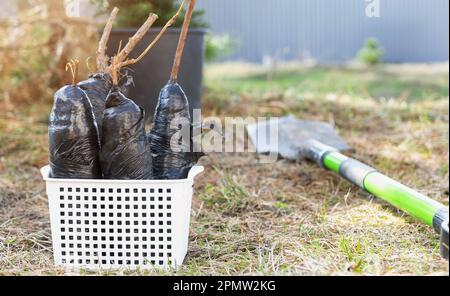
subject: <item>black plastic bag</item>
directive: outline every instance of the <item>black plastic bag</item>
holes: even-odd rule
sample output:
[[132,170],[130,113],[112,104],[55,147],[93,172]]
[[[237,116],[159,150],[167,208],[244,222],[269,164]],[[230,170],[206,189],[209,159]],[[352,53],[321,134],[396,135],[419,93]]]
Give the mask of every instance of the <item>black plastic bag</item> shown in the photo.
[[134,180],[153,179],[152,159],[149,144],[146,139],[145,130],[145,114],[143,109],[138,106],[131,100],[125,97],[119,87],[113,87],[106,100],[106,106],[103,118],[103,127],[100,156],[101,167],[105,179],[130,179]]
[[[188,101],[184,92],[178,84],[169,82],[161,91],[154,117],[154,125],[148,136],[153,157],[153,173],[155,178],[160,179],[183,179],[187,177],[189,171],[203,154],[199,152],[193,152],[193,146],[192,136],[193,128],[191,124]],[[188,124],[190,130],[189,139],[181,139],[176,137],[177,133],[181,135],[182,123]],[[172,148],[171,141],[178,141],[175,152]]]
[[49,157],[51,170],[50,177],[55,178],[80,179],[97,179],[102,178],[98,155],[100,147],[98,129],[93,111],[93,106],[86,94],[77,86],[65,86],[55,93],[53,107],[50,116],[50,120],[48,132],[49,136]]
[[105,105],[106,99],[112,86],[112,81],[110,75],[105,73],[97,73],[92,75],[86,80],[78,83],[78,85],[86,94],[90,98],[93,108],[94,113],[99,131],[99,135],[101,139],[103,115],[105,109]]

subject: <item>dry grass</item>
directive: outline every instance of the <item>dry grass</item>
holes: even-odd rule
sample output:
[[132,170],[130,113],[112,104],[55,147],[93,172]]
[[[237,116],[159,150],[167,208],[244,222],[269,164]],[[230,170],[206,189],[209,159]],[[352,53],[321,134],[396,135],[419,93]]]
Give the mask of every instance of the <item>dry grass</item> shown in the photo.
[[64,70],[66,63],[71,59],[77,59],[81,61],[77,78],[84,77],[95,70],[91,53],[95,52],[98,42],[97,23],[83,18],[73,18],[66,15],[63,0],[23,0],[16,3],[2,4],[2,11],[4,6],[11,8],[17,6],[17,14],[13,13],[8,15],[9,19],[0,19],[0,108],[12,110],[17,103],[28,104],[48,100],[52,95],[53,91],[61,85],[72,81],[71,73]]
[[[184,265],[176,274],[199,275],[283,274],[310,275],[360,274],[365,275],[416,274],[421,275],[438,274],[448,275],[449,263],[439,257],[438,239],[432,230],[344,181],[338,177],[309,163],[295,163],[284,160],[268,165],[258,164],[257,158],[251,154],[212,154],[202,161],[207,171],[197,179],[192,215],[189,252]],[[249,91],[232,88],[217,88],[221,76],[209,76],[204,112],[210,114],[260,115],[293,113],[302,118],[328,120],[334,122],[342,134],[358,151],[354,156],[432,197],[448,204],[448,191],[448,72],[438,73],[447,94],[433,100],[401,97],[408,89],[400,87],[397,98],[388,100],[356,93],[348,96],[337,90],[330,95],[327,87],[323,93],[302,92],[292,78],[288,87],[258,90],[259,84]],[[35,105],[17,112],[1,112],[0,125],[0,274],[79,274],[53,267],[47,202],[43,184],[38,168],[46,163],[46,119],[50,107]],[[374,79],[375,73],[363,69],[354,71],[354,80]],[[105,271],[101,274],[150,274],[142,271]],[[422,79],[423,71],[415,77],[412,65],[407,71],[414,81]],[[314,76],[302,80],[301,84],[315,83]],[[284,85],[285,81],[274,80],[271,85]],[[398,80],[406,80],[400,73],[395,74]],[[389,66],[392,73],[394,66]]]

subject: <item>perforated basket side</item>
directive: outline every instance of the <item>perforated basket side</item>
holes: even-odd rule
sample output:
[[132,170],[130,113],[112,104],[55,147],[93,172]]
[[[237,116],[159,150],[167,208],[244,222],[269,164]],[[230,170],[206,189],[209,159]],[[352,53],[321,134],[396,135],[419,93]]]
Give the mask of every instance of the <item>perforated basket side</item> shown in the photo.
[[[130,268],[177,267],[181,265],[187,252],[192,194],[192,189],[194,176],[185,180],[169,181],[150,180],[125,182],[121,180],[73,180],[47,179],[47,191],[49,202],[55,265],[70,267],[81,267],[90,269],[109,268]],[[197,168],[195,174],[201,172],[203,168]]]

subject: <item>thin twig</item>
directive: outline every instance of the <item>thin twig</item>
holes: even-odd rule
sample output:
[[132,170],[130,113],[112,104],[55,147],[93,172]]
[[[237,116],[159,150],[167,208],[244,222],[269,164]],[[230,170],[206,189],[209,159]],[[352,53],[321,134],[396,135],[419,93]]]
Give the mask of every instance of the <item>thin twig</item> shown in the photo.
[[151,13],[150,14],[148,18],[135,34],[135,35],[131,37],[125,47],[121,50],[117,56],[117,61],[120,63],[124,61],[132,51],[145,35],[153,24],[158,18],[159,17],[155,14]]
[[70,60],[66,65],[65,69],[66,71],[70,70],[72,75],[72,86],[75,86],[76,84],[76,80],[78,73],[78,68],[79,60],[77,59],[70,59]]
[[187,0],[183,0],[178,10],[174,16],[167,22],[156,37],[144,51],[136,58],[125,61],[119,65],[122,67],[134,64],[138,62],[148,53],[151,48],[153,48],[163,35],[170,26],[172,26],[179,15],[182,11],[185,4]]
[[122,40],[120,40],[119,43],[118,49],[116,55],[118,55],[122,49]]
[[197,0],[190,0],[189,6],[186,15],[183,25],[179,40],[178,47],[176,53],[172,70],[170,80],[172,82],[176,82],[178,78],[178,75],[182,57],[187,36],[189,28],[189,26],[192,16],[196,1]]
[[115,19],[116,18],[119,11],[118,7],[114,7],[108,20],[106,24],[101,38],[99,44],[97,52],[97,63],[98,71],[105,72],[108,66],[109,57],[106,55],[107,45]]
[[159,40],[169,27],[174,23],[176,19],[182,11],[185,4],[187,0],[183,0],[183,1],[175,15],[167,22],[156,37],[151,43],[137,58],[131,59],[126,59],[131,52],[144,36],[158,17],[154,14],[150,14],[147,20],[136,33],[132,38],[131,37],[123,50],[119,50],[118,54],[112,58],[110,67],[109,68],[114,85],[117,85],[119,81],[119,73],[120,69],[126,66],[134,64],[140,61]]
[[119,44],[119,48],[118,52],[115,56],[111,58],[111,63],[107,70],[110,74],[112,78],[113,85],[118,85],[119,80],[118,75],[119,77],[119,72],[121,68],[121,65],[135,47],[141,40],[148,31],[153,24],[158,18],[158,16],[150,12],[148,19],[146,21],[139,29],[129,40],[125,47],[120,51],[122,42]]

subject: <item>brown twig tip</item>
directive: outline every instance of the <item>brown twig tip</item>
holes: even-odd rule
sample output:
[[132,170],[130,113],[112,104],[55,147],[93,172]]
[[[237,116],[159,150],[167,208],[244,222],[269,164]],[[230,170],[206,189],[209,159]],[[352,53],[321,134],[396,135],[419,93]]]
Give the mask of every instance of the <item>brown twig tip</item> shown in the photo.
[[78,68],[79,60],[77,59],[70,59],[67,63],[65,67],[65,71],[66,71],[70,70],[72,75],[72,86],[75,86],[76,84],[76,80],[78,73]]
[[196,1],[197,0],[190,0],[189,6],[186,15],[182,28],[175,57],[173,66],[171,74],[170,81],[173,83],[177,82],[179,70],[186,41],[188,33],[190,23],[194,9]]
[[118,7],[114,7],[106,24],[101,38],[99,44],[97,52],[97,65],[98,71],[105,72],[107,71],[109,59],[106,53],[107,48],[107,44],[112,30],[113,25],[119,11]]

